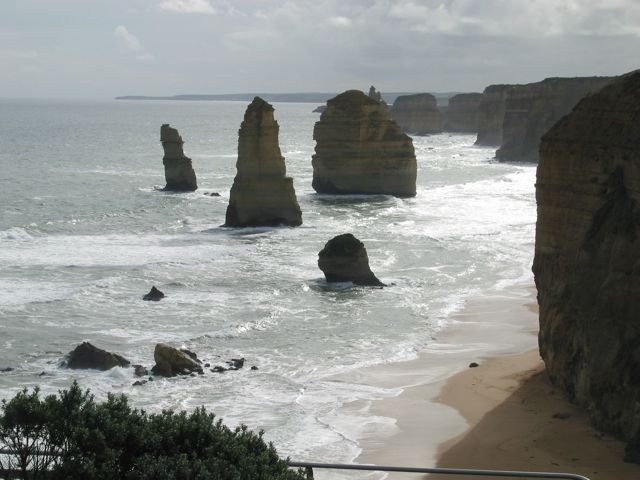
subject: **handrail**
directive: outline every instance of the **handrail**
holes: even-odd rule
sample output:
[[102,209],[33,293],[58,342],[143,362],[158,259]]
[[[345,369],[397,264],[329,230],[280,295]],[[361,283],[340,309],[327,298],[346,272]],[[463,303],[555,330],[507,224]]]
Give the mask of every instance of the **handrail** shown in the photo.
[[470,469],[446,468],[428,468],[367,465],[351,464],[333,464],[310,462],[300,462],[290,461],[288,466],[292,467],[305,468],[312,473],[312,468],[346,470],[377,471],[390,472],[413,473],[428,473],[448,475],[465,475],[474,476],[497,477],[537,478],[576,480],[589,480],[588,478],[577,474],[567,473],[518,471],[496,470]]

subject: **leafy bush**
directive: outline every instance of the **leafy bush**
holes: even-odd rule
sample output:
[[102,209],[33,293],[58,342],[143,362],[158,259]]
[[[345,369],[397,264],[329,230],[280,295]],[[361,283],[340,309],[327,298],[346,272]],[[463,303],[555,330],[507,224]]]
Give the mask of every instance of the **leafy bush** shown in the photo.
[[42,398],[37,388],[30,393],[25,389],[9,401],[3,401],[0,410],[0,448],[16,452],[10,455],[0,455],[0,469],[22,470],[24,478],[82,479],[109,480],[113,479],[134,480],[201,480],[208,479],[231,480],[293,480],[305,478],[302,473],[290,470],[286,461],[279,458],[274,447],[262,440],[262,432],[255,434],[243,426],[231,430],[202,407],[192,413],[167,411],[157,414],[150,414],[130,407],[126,396],[109,395],[105,402],[96,402],[89,391],[83,392],[75,382],[70,389]]

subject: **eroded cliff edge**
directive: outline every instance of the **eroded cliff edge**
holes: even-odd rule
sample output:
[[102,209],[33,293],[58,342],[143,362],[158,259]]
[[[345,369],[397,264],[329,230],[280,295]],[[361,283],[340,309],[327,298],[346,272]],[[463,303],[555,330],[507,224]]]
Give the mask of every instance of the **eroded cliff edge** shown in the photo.
[[542,138],[537,176],[536,196],[538,205],[534,270],[540,308],[539,347],[551,380],[565,391],[571,400],[586,407],[596,427],[628,439],[638,434],[640,425],[640,194],[640,73],[634,72],[618,79],[601,90],[581,100],[572,113],[562,119]]
[[436,98],[431,94],[425,93],[410,95],[404,95],[397,97],[390,111],[391,116],[404,132],[420,135],[439,133],[443,132],[443,120],[441,112],[438,107]]

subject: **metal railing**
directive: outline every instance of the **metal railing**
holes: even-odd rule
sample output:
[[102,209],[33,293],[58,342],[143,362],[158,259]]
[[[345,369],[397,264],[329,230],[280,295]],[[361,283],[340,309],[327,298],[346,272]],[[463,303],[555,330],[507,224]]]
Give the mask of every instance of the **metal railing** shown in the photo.
[[367,465],[347,464],[332,464],[309,462],[301,462],[289,461],[290,467],[304,468],[307,473],[307,478],[313,479],[313,468],[323,469],[346,470],[372,471],[409,473],[421,473],[430,474],[480,476],[487,477],[535,478],[578,480],[589,480],[587,477],[576,474],[568,473],[544,472],[522,471],[493,470],[473,469],[441,468],[429,468],[407,467]]

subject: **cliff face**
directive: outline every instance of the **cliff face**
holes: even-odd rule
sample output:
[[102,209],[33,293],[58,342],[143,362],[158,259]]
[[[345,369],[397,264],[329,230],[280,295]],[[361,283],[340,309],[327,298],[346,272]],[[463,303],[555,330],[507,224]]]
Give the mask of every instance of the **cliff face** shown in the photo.
[[536,161],[541,137],[563,116],[570,112],[577,103],[589,93],[597,91],[611,81],[612,77],[580,77],[578,78],[551,78],[535,83],[513,86],[506,91],[505,109],[502,130],[502,141],[501,146],[496,153],[497,159],[516,161]]
[[165,175],[166,183],[165,190],[174,191],[195,191],[197,187],[196,177],[192,165],[191,159],[185,156],[183,150],[183,141],[177,130],[164,123],[161,127],[161,141],[164,151],[163,163],[165,168]]
[[536,194],[538,206],[534,270],[540,308],[539,347],[551,379],[566,392],[569,398],[587,408],[594,423],[600,428],[628,439],[638,432],[640,425],[640,111],[640,73],[633,73],[618,79],[598,92],[581,100],[572,113],[561,120],[543,137],[540,148]]
[[286,170],[285,163],[278,144],[279,125],[274,118],[272,106],[260,98],[256,96],[247,109],[239,131],[237,173],[230,194],[230,201],[226,213],[226,226],[256,226],[285,225],[296,226],[302,223],[301,211],[297,201],[292,178],[285,176]]
[[511,85],[489,85],[483,92],[478,109],[478,134],[475,144],[483,146],[500,146],[502,142],[502,130],[506,104],[506,99],[507,93]]
[[390,119],[386,107],[358,90],[350,90],[339,95],[328,101],[326,110],[314,127],[315,153],[312,158],[313,172],[313,188],[320,193],[347,194],[351,193],[370,194],[386,194],[402,197],[414,196],[416,192],[416,181],[417,167],[415,154],[411,138],[403,133],[398,125]]
[[478,122],[479,108],[483,95],[480,93],[467,93],[456,95],[450,98],[446,114],[444,116],[444,131],[464,133],[474,133],[478,132]]
[[404,132],[420,135],[439,133],[443,131],[443,121],[441,113],[438,108],[436,99],[433,95],[426,93],[421,94],[407,95],[397,97],[390,111],[391,116]]

